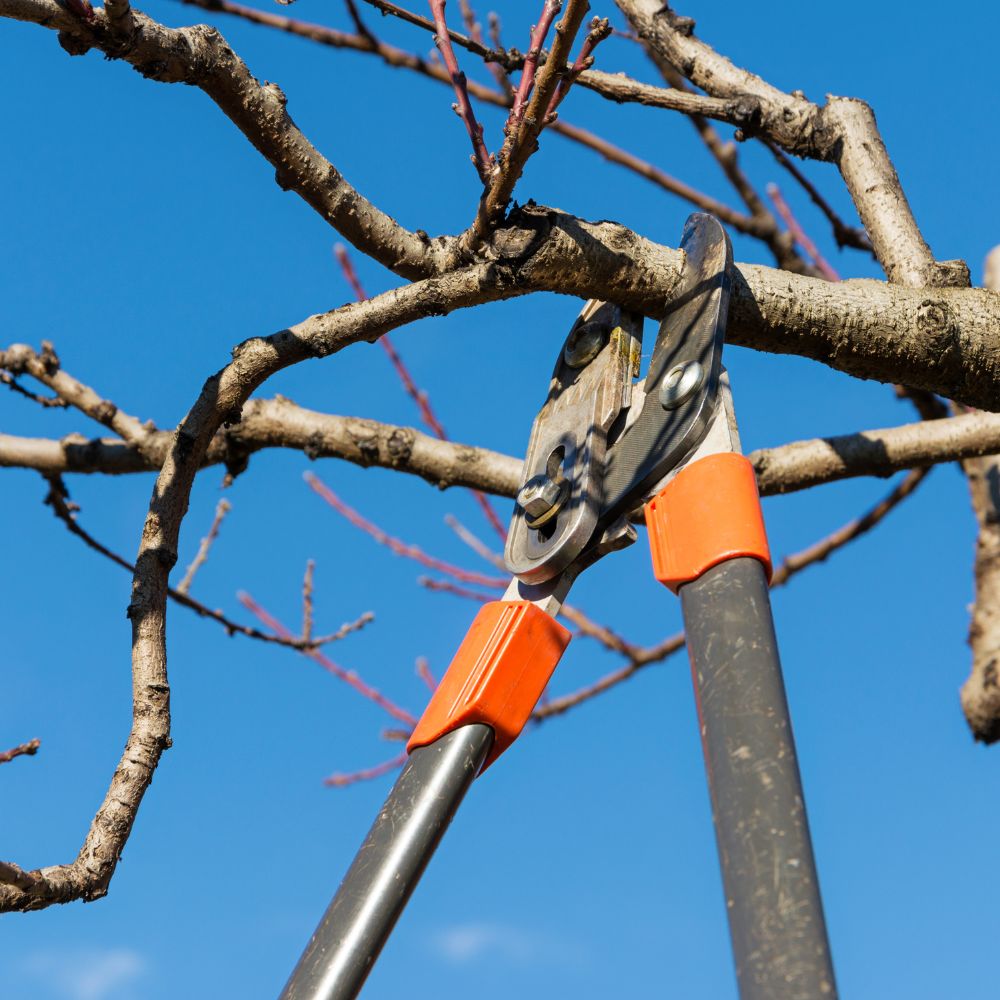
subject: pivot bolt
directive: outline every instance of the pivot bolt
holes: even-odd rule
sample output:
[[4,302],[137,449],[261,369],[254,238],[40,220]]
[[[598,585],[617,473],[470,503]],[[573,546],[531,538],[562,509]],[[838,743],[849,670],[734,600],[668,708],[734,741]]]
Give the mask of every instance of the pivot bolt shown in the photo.
[[589,322],[577,326],[571,333],[565,345],[563,354],[565,363],[570,367],[576,369],[583,368],[596,357],[604,345],[607,334],[607,326],[597,322]]
[[557,482],[547,475],[543,473],[531,478],[522,486],[517,495],[516,502],[525,511],[527,525],[532,528],[539,527],[556,514],[564,502],[567,484],[565,480]]
[[690,399],[701,386],[704,380],[704,369],[698,361],[689,361],[677,365],[668,372],[661,385],[659,393],[659,398],[662,406],[666,409],[675,409]]

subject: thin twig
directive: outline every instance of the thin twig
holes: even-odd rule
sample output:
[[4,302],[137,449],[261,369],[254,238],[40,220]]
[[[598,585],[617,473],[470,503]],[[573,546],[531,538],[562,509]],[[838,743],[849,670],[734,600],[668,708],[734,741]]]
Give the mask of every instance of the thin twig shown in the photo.
[[358,34],[370,40],[374,46],[378,44],[377,39],[361,18],[355,0],[344,0],[350,17]]
[[459,597],[481,603],[486,603],[498,600],[497,595],[485,593],[457,585],[447,580],[440,580],[423,575],[417,578],[417,584],[433,592],[447,593]]
[[21,385],[15,377],[6,371],[0,371],[0,383],[6,385],[14,392],[28,399],[45,408],[68,408],[69,404],[66,400],[59,396],[46,396],[32,392]]
[[[485,42],[480,24],[477,20],[469,0],[459,0],[459,4],[466,30],[471,39],[485,47]],[[489,61],[485,64],[503,93],[513,94],[513,88],[506,72],[499,62]],[[490,14],[492,31],[494,18],[497,20],[497,38],[499,38],[499,23],[494,14]],[[496,43],[501,48],[499,40]]]
[[434,39],[452,83],[457,101],[452,107],[465,124],[473,149],[471,160],[484,185],[488,181],[492,167],[492,158],[483,140],[483,127],[476,119],[469,96],[466,77],[459,67],[449,35],[445,18],[446,0],[429,0],[435,23],[435,32]]
[[775,569],[771,582],[772,588],[786,584],[789,578],[809,566],[825,560],[834,552],[872,529],[886,517],[890,512],[915,491],[928,474],[931,469],[915,469],[906,474],[896,487],[885,497],[859,517],[847,523],[829,535],[797,553],[785,557]]
[[313,585],[315,564],[314,560],[308,559],[305,570],[302,589],[303,613],[302,638],[307,641],[312,638],[314,616],[313,615]]
[[831,224],[835,240],[839,247],[849,247],[868,252],[874,257],[874,250],[864,228],[847,225],[832,208],[818,190],[791,159],[773,142],[764,138],[759,139],[770,150],[776,160],[802,187]]
[[584,70],[590,68],[594,61],[593,53],[599,43],[608,37],[611,32],[610,23],[607,18],[594,17],[591,22],[590,28],[579,53],[570,70],[561,80],[548,108],[547,116],[551,118],[556,112],[572,85]]
[[463,569],[426,553],[416,545],[406,543],[390,535],[348,505],[311,472],[305,472],[304,477],[308,485],[330,506],[356,527],[365,532],[379,544],[383,545],[396,555],[408,558],[426,567],[443,573],[462,583],[468,583],[500,589],[505,588],[509,582],[509,578],[491,576]]
[[504,130],[508,134],[517,130],[523,117],[527,101],[534,86],[537,67],[544,43],[553,21],[562,9],[562,0],[544,0],[542,12],[537,24],[533,25],[518,87],[516,91],[508,120]]
[[231,509],[231,505],[227,499],[221,498],[217,505],[212,523],[206,536],[202,539],[195,557],[187,569],[183,578],[177,586],[177,591],[182,594],[187,594],[198,570],[207,560],[211,547],[218,535],[223,519]]
[[408,751],[404,751],[398,755],[375,766],[350,773],[336,773],[324,779],[324,784],[330,787],[344,787],[351,784],[376,778],[381,776],[400,767],[407,761]]
[[[333,676],[345,683],[362,696],[376,704],[399,721],[415,726],[417,720],[411,713],[397,705],[372,686],[367,684],[355,671],[341,667],[316,648],[300,648],[301,653],[319,665]],[[286,644],[292,645],[294,638],[289,629],[272,614],[265,609],[248,592],[241,592],[237,595],[240,603],[267,627],[273,630],[277,637],[286,640]]]
[[6,751],[0,752],[0,764],[7,763],[19,756],[32,756],[36,754],[40,746],[40,740],[36,738],[14,747]]
[[[802,550],[785,557],[774,572],[771,583],[772,589],[785,585],[795,575],[810,566],[827,559],[835,552],[874,528],[919,486],[930,470],[920,469],[912,471],[883,499],[859,517],[852,520],[822,539]],[[539,721],[561,714],[629,679],[646,666],[659,662],[678,652],[684,645],[684,633],[678,633],[667,638],[657,645],[637,650],[624,666],[602,677],[595,682],[569,694],[553,699],[533,713],[532,718]]]
[[[433,409],[427,392],[418,387],[388,334],[384,334],[379,340],[406,392],[417,406],[424,424],[442,441],[450,441],[448,434]],[[367,301],[368,296],[357,275],[345,245],[337,243],[334,248],[335,256],[358,301]],[[496,513],[488,497],[479,490],[470,489],[471,494],[492,527],[502,539],[506,539],[506,529]]]
[[417,674],[432,693],[436,690],[438,683],[431,672],[429,666],[427,659],[424,657],[417,657],[415,668]]
[[[471,226],[462,239],[464,245],[473,248],[481,244],[502,220],[514,190],[528,160],[538,147],[538,137],[548,122],[548,109],[565,69],[570,51],[584,16],[589,8],[588,0],[568,0],[564,16],[556,26],[555,37],[549,55],[537,76],[526,60],[521,83],[505,127],[506,137]],[[533,46],[547,19],[554,16],[562,0],[546,0],[543,15],[532,36]]]
[[[302,651],[313,649],[325,643],[359,630],[375,618],[371,612],[365,613],[330,636],[308,641],[300,638],[275,636],[246,625],[233,621],[216,609],[212,609],[175,588],[168,588],[168,596],[179,604],[193,611],[200,616],[211,619],[221,625],[229,635],[237,635]],[[126,571],[134,572],[134,565],[110,549],[81,527],[75,516],[76,507],[69,499],[69,493],[59,476],[43,476],[49,485],[49,491],[44,501],[70,532],[83,541],[86,545]]]
[[465,544],[484,560],[503,572],[507,572],[505,563],[501,555],[492,550],[458,520],[454,515],[449,514],[445,516],[445,522]]
[[785,200],[777,184],[769,183],[766,187],[766,191],[776,210],[799,245],[811,259],[820,275],[830,281],[841,281],[841,276],[826,260],[800,224]]

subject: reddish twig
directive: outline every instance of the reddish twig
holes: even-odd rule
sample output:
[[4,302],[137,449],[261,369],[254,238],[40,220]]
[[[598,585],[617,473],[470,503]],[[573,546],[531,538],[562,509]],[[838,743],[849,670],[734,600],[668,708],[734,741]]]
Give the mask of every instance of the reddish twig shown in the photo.
[[[566,69],[572,46],[589,6],[587,0],[568,0],[565,14],[556,25],[552,45],[544,64],[536,74],[530,59],[526,58],[522,73],[521,83],[505,128],[505,140],[497,158],[498,166],[491,176],[479,203],[473,224],[460,239],[460,244],[471,250],[481,245],[504,218],[515,188],[529,159],[538,148],[539,135],[549,122],[548,109]],[[546,0],[542,21],[546,20],[551,10],[561,8],[561,0]],[[533,32],[532,45],[541,34],[541,23]],[[526,103],[519,105],[519,99],[526,99]]]
[[[407,393],[416,404],[423,422],[440,440],[449,441],[449,436],[432,408],[427,393],[416,385],[409,370],[401,358],[388,334],[384,334],[379,340]],[[365,301],[368,297],[358,277],[346,248],[343,244],[337,243],[334,247],[335,256],[358,301]],[[502,539],[506,539],[506,529],[494,510],[488,497],[480,491],[472,489],[470,492],[490,524]]]
[[806,233],[792,212],[776,184],[770,182],[765,189],[776,210],[799,245],[811,259],[820,275],[830,281],[841,281],[840,275],[824,258],[818,249]]
[[595,16],[591,22],[590,29],[582,44],[581,49],[568,74],[563,77],[549,105],[547,115],[552,116],[579,75],[594,64],[593,53],[599,43],[609,36],[612,30],[608,19]]
[[[301,652],[339,680],[345,683],[362,696],[376,704],[398,720],[414,726],[417,720],[411,713],[397,705],[361,679],[355,671],[343,668],[317,649],[304,647]],[[254,600],[250,594],[241,591],[237,596],[241,604],[279,637],[287,641],[293,639],[291,631],[281,622]]]
[[[302,651],[343,637],[363,627],[374,619],[372,612],[366,612],[355,621],[343,626],[331,635],[308,641],[301,638],[282,638],[234,621],[220,612],[171,587],[167,590],[170,598],[200,616],[211,619],[221,625],[229,635],[237,635]],[[81,526],[76,519],[75,513],[78,508],[69,499],[69,494],[61,478],[57,476],[44,476],[50,488],[44,502],[53,509],[55,515],[71,533],[78,537],[90,548],[109,559],[114,564],[131,573],[136,570],[133,564],[104,545]]]
[[415,668],[417,674],[427,686],[431,692],[435,691],[438,685],[437,681],[434,677],[430,670],[428,662],[425,657],[417,657]]
[[40,746],[40,740],[36,738],[25,743],[21,744],[6,751],[0,752],[0,764],[6,763],[19,756],[25,755],[32,756],[36,754]]
[[390,759],[372,767],[345,774],[336,773],[324,779],[324,784],[329,787],[343,787],[354,783],[377,778],[400,767],[405,763],[409,752],[403,751],[402,753]]
[[307,562],[303,582],[302,592],[303,602],[303,615],[302,638],[307,641],[311,640],[313,627],[313,585],[315,562],[310,558]]
[[[460,7],[464,23],[469,36],[472,41],[486,48],[486,44],[481,27],[468,0],[459,0]],[[503,93],[513,94],[513,89],[506,71],[498,62],[488,61],[486,65]],[[496,35],[499,40],[499,20],[491,12],[490,17],[491,32],[496,21]],[[498,48],[503,48],[498,39],[495,43]]]
[[395,742],[407,742],[412,731],[411,729],[383,728],[380,733],[380,738],[386,741]]
[[459,67],[449,35],[445,18],[446,0],[429,0],[434,19],[435,29],[434,39],[451,79],[458,103],[452,106],[465,125],[473,148],[471,159],[483,184],[488,181],[492,168],[492,159],[483,140],[483,127],[477,122],[468,93],[466,77]]
[[532,28],[528,50],[526,54],[519,83],[505,129],[505,133],[510,134],[515,132],[520,124],[529,97],[534,86],[537,68],[541,51],[553,21],[562,8],[562,0],[545,0],[539,21]]
[[212,545],[217,537],[222,521],[231,508],[231,504],[224,498],[219,500],[212,523],[206,536],[202,539],[195,557],[187,569],[183,578],[176,588],[179,593],[187,594],[197,572],[207,559]]
[[838,247],[849,247],[868,252],[874,257],[874,250],[866,232],[862,227],[850,226],[841,219],[818,190],[789,157],[771,141],[763,138],[761,140],[774,156],[779,165],[786,169],[805,191],[831,224]]
[[429,555],[415,545],[404,542],[390,535],[368,520],[347,504],[311,472],[305,472],[304,477],[309,486],[330,506],[358,528],[395,554],[415,561],[429,568],[443,573],[461,582],[504,589],[509,582],[508,578],[491,576],[464,569]]
[[417,579],[418,584],[433,592],[441,592],[481,603],[491,602],[497,599],[496,595],[489,594],[462,587],[445,580],[439,580],[425,576],[421,576]]
[[505,563],[501,555],[493,551],[455,517],[449,513],[445,518],[445,522],[465,544],[484,560],[503,572],[507,572]]

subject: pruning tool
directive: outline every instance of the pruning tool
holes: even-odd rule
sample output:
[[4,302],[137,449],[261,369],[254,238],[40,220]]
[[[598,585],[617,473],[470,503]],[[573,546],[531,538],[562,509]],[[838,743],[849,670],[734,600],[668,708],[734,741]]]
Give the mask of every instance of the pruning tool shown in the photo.
[[643,319],[607,302],[588,301],[574,324],[557,359],[546,400],[534,422],[504,556],[513,578],[502,599],[483,606],[409,739],[407,762],[282,994],[282,1000],[344,1000],[355,997],[474,778],[497,760],[522,731],[571,638],[555,618],[575,578],[597,560],[637,539],[629,516],[644,506],[655,578],[681,597],[740,996],[744,1000],[836,1000],[834,977],[769,602],[770,558],[753,468],[741,453],[730,388],[721,360],[732,277],[731,244],[718,220],[696,213],[686,223],[681,247],[686,257],[679,286],[665,310],[644,381],[638,382]]

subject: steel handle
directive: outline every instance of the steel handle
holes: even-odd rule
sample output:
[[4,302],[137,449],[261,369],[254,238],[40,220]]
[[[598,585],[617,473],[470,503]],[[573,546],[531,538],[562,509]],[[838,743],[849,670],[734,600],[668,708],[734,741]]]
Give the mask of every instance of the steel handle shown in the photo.
[[350,1000],[358,995],[377,957],[493,744],[493,731],[488,725],[470,724],[451,731],[432,744],[414,749],[281,995],[280,1000]]
[[836,1000],[835,981],[774,629],[765,570],[757,559],[737,558],[721,563],[679,589],[696,692],[701,733],[741,1000]]

